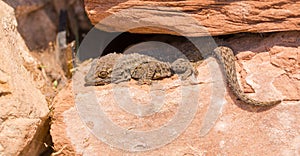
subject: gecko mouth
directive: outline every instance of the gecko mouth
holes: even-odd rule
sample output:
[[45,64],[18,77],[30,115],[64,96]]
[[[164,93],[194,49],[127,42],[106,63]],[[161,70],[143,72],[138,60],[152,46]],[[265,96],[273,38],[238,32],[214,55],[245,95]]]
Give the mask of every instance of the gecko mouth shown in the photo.
[[107,84],[107,83],[100,81],[85,81],[84,87],[85,86],[99,86]]
[[84,80],[85,80],[85,82],[84,86],[99,86],[104,85],[110,83],[110,81],[108,80],[102,79],[98,77],[96,78],[91,79],[90,77],[89,79],[87,75]]
[[102,82],[94,82],[88,81],[90,82],[85,82],[84,86],[99,86],[107,84],[108,83]]
[[93,86],[100,85],[100,84],[93,82],[87,82],[83,85],[86,87],[89,86]]

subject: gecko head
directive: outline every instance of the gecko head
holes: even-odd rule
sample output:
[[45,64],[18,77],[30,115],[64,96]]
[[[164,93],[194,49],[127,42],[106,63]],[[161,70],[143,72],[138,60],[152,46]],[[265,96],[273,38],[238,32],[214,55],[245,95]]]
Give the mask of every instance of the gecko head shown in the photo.
[[107,84],[111,82],[111,78],[112,72],[113,71],[112,67],[107,64],[99,64],[97,61],[99,60],[94,60],[91,65],[91,67],[84,79],[85,79],[85,86],[92,86],[103,85]]

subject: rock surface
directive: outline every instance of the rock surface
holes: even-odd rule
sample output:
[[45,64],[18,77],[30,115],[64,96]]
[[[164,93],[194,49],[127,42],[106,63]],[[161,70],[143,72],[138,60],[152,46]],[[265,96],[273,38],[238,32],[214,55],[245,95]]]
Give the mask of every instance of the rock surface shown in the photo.
[[[85,8],[88,15],[93,24],[96,24],[101,21],[104,25],[100,28],[107,31],[118,31],[122,32],[129,29],[134,29],[129,32],[142,33],[154,33],[173,34],[178,35],[178,32],[182,33],[182,36],[197,36],[210,35],[199,26],[204,26],[210,34],[214,36],[244,32],[269,32],[295,30],[300,30],[300,2],[292,0],[270,1],[272,0],[262,1],[256,1],[252,0],[248,1],[225,1],[203,0],[197,1],[193,0],[179,1],[173,1],[151,0],[146,1],[140,0],[132,0],[126,1],[122,0],[114,1],[105,1],[85,0]],[[151,27],[137,28],[146,25]]]
[[18,0],[14,1],[7,0],[3,1],[8,5],[12,7],[14,10],[15,15],[20,26],[17,29],[24,39],[27,46],[31,51],[36,49],[43,48],[43,49],[47,47],[49,42],[55,40],[56,33],[57,29],[56,30],[57,25],[55,24],[59,21],[55,21],[54,19],[57,15],[53,13],[50,3],[46,0],[36,0],[28,1]]
[[25,64],[29,65],[33,68],[37,67],[38,63],[29,53],[29,51],[17,30],[17,22],[15,18],[14,11],[11,7],[2,1],[0,1],[0,15],[1,19],[0,26],[0,43],[1,41],[0,50],[1,48],[0,57],[0,115],[0,155],[36,155],[40,154],[41,150],[39,146],[43,145],[43,136],[45,136],[44,128],[44,124],[48,116],[49,108],[44,96],[40,91],[34,80],[35,78],[40,79],[30,73],[25,65]]
[[19,16],[24,15],[37,10],[40,9],[40,8],[45,6],[47,2],[47,0],[33,0],[29,1],[19,0],[9,1],[11,0],[4,0],[5,3],[9,5],[13,8],[15,9],[16,16]]
[[[211,103],[215,96],[213,90],[214,83],[209,64],[216,62],[210,58],[206,59],[198,68],[199,74],[197,79],[204,83],[192,86],[192,90],[196,88],[199,94],[181,94],[181,86],[176,76],[162,80],[152,87],[136,85],[134,80],[118,85],[110,85],[95,87],[83,87],[83,76],[89,68],[89,64],[84,64],[75,75],[72,82],[58,94],[54,101],[54,118],[51,131],[55,148],[60,154],[69,155],[100,155],[104,153],[108,155],[227,155],[241,154],[246,155],[300,155],[300,116],[299,112],[300,106],[300,82],[299,77],[300,65],[299,32],[286,32],[284,33],[273,33],[266,36],[240,34],[229,38],[226,41],[234,50],[237,55],[237,66],[241,84],[246,92],[254,98],[263,100],[281,97],[284,101],[278,105],[271,107],[258,107],[246,105],[238,100],[228,91],[216,101],[221,102],[221,112],[214,111],[218,108],[210,109]],[[190,114],[196,113],[188,126],[175,140],[152,150],[141,152],[131,152],[117,148],[112,144],[119,143],[124,146],[129,142],[133,142],[140,139],[130,150],[140,150],[153,148],[152,144],[143,141],[150,139],[145,135],[143,139],[133,136],[130,141],[122,139],[122,134],[114,135],[113,126],[106,137],[98,137],[109,125],[101,117],[99,121],[94,121],[101,112],[91,107],[94,102],[105,114],[105,118],[109,118],[111,122],[127,130],[125,136],[130,136],[137,131],[154,132],[150,131],[165,126],[173,120],[178,123],[169,129],[175,136],[179,131],[180,126],[185,123],[176,119],[188,118]],[[143,112],[134,112],[139,114],[150,113],[145,116],[139,116],[132,114],[133,107],[139,103],[146,108],[151,100],[164,100],[164,104],[161,108],[158,101],[154,102],[154,109],[160,108],[157,113],[151,114],[153,109]],[[178,118],[174,119],[182,108],[181,100],[186,105],[196,102],[198,109],[191,109],[188,114],[181,114]],[[117,105],[131,98],[132,102],[125,109]],[[208,129],[208,133],[201,134],[202,129],[206,127],[205,122],[212,123]],[[159,134],[158,140],[167,139],[169,132]],[[216,123],[207,113],[212,110],[212,114],[218,117]],[[220,87],[218,92],[224,92]],[[187,99],[180,100],[181,96]],[[106,138],[101,141],[99,138]]]
[[50,42],[55,41],[56,35],[59,30],[59,15],[61,10],[67,10],[69,18],[68,25],[72,31],[67,35],[76,35],[81,31],[85,32],[91,28],[88,18],[84,14],[83,1],[67,0],[51,0],[53,1],[45,0],[12,0],[4,0],[5,3],[13,8],[16,17],[19,24],[17,28],[20,33],[24,39],[26,44],[30,50],[39,50],[48,48]]

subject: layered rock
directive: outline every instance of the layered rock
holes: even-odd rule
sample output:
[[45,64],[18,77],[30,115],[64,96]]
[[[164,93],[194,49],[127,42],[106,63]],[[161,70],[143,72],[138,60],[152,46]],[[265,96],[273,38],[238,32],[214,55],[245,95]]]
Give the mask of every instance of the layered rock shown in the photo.
[[[271,107],[257,107],[248,105],[241,102],[229,91],[225,92],[218,84],[223,83],[222,79],[217,81],[213,80],[218,71],[213,71],[210,65],[216,61],[209,58],[197,67],[199,74],[197,79],[203,83],[192,86],[191,90],[196,89],[199,94],[181,94],[188,88],[182,88],[176,76],[158,81],[152,86],[138,86],[134,80],[118,85],[110,84],[105,86],[83,87],[83,78],[90,65],[84,62],[75,74],[72,83],[58,94],[54,101],[54,118],[51,131],[55,148],[60,154],[71,155],[100,155],[104,153],[108,155],[211,155],[234,155],[242,153],[246,155],[297,155],[300,151],[300,129],[299,125],[300,91],[299,77],[300,65],[299,32],[292,32],[288,33],[274,33],[268,36],[250,35],[241,34],[227,39],[227,43],[232,47],[237,55],[237,70],[242,87],[251,97],[262,100],[275,97],[285,100],[278,105]],[[110,122],[126,130],[125,137],[130,137],[134,132],[141,131],[150,133],[167,125],[174,120],[179,122],[168,129],[176,136],[179,131],[178,127],[185,123],[176,119],[179,112],[181,118],[188,118],[188,114],[180,112],[183,102],[185,107],[189,107],[192,102],[196,102],[198,108],[190,110],[190,114],[196,113],[194,117],[183,132],[173,140],[159,147],[153,148],[153,144],[146,134],[144,137],[134,137],[128,140],[114,131],[114,127],[106,128],[110,126],[102,118],[108,118]],[[158,112],[151,114],[151,108],[146,116],[135,114],[129,109],[138,105],[147,107],[152,104],[160,108]],[[167,139],[169,132],[159,134],[158,140]],[[125,108],[121,103],[128,99],[133,100]],[[129,149],[125,146],[128,142],[137,145]],[[213,107],[214,98],[221,105]],[[95,118],[104,112],[105,116],[99,119]],[[106,137],[99,135],[103,131],[108,133]],[[122,146],[116,147],[119,142],[126,149],[121,151]],[[155,102],[163,100],[163,107]],[[100,107],[101,111],[92,108],[96,105]],[[217,97],[218,92],[224,92]],[[143,152],[131,152],[147,150]],[[140,139],[140,143],[135,141]]]
[[[210,34],[214,36],[244,32],[252,32],[257,33],[296,30],[300,30],[300,2],[292,0],[272,1],[271,0],[265,1],[225,1],[203,0],[197,1],[193,0],[181,1],[172,1],[152,0],[148,1],[136,0],[132,0],[126,1],[122,0],[114,1],[105,1],[85,0],[85,8],[88,15],[93,24],[97,24],[99,22],[104,25],[100,28],[106,31],[128,31],[136,33],[154,33],[173,34],[178,35],[179,31],[184,36],[205,36]],[[201,26],[205,27],[209,33],[206,32]],[[136,28],[147,25],[149,27]],[[128,30],[129,28],[134,30]]]
[[[111,32],[158,33],[188,36],[224,35],[245,32],[260,32],[291,31],[283,33],[257,34],[241,34],[230,36],[224,41],[234,49],[237,59],[236,65],[240,83],[247,94],[255,99],[268,100],[276,97],[284,100],[281,104],[271,107],[258,107],[246,105],[240,101],[228,91],[216,96],[214,90],[222,92],[224,88],[219,86],[218,82],[214,81],[210,73],[217,74],[208,67],[215,61],[207,58],[198,68],[199,75],[197,79],[204,83],[196,85],[199,93],[186,95],[187,101],[181,99],[181,86],[176,76],[159,81],[158,86],[137,86],[134,81],[119,85],[110,85],[95,87],[83,87],[83,76],[88,71],[89,64],[83,64],[75,75],[72,83],[60,92],[54,101],[54,114],[51,129],[56,154],[75,155],[100,155],[104,153],[108,155],[224,155],[235,155],[240,152],[246,155],[275,155],[279,153],[283,155],[296,155],[300,153],[299,135],[300,137],[299,117],[300,81],[299,77],[300,65],[300,48],[300,33],[294,30],[300,30],[300,22],[299,2],[284,0],[279,2],[269,1],[260,2],[256,1],[163,1],[142,1],[138,0],[120,1],[103,1],[85,0],[85,9],[93,24],[102,23],[96,27]],[[147,142],[148,136],[142,137],[131,137],[138,131],[145,131],[150,132],[165,126],[175,118],[183,103],[196,97],[197,109],[190,112],[195,114],[191,122],[181,134],[173,140],[157,148],[153,148],[153,142]],[[133,107],[139,103],[144,106],[151,105],[151,100],[164,100],[164,104],[158,112],[144,116],[134,114],[126,108],[120,106],[119,102],[126,101],[127,97],[131,99]],[[91,106],[97,104],[110,121],[121,128],[125,129],[125,133],[130,139],[114,135],[113,126],[107,129],[110,125],[100,118],[95,123],[95,117],[102,113]],[[169,130],[176,136],[179,132],[178,128],[184,123],[180,122]],[[162,133],[153,141],[167,138],[169,133]],[[108,134],[104,137],[98,134],[104,131]],[[219,105],[212,105],[215,98]],[[189,116],[183,113],[180,117],[184,118]],[[122,96],[115,97],[119,90]],[[129,150],[127,143],[132,143]],[[120,145],[126,150],[119,149]],[[141,150],[145,152],[132,152]],[[148,112],[154,112],[150,108]],[[154,102],[154,106],[159,106]]]

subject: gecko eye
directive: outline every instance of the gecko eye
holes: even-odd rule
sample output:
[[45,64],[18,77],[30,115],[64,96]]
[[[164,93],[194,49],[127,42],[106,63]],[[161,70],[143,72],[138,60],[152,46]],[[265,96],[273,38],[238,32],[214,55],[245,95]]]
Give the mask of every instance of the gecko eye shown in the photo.
[[101,71],[98,75],[98,77],[102,78],[106,78],[108,74],[106,71]]

